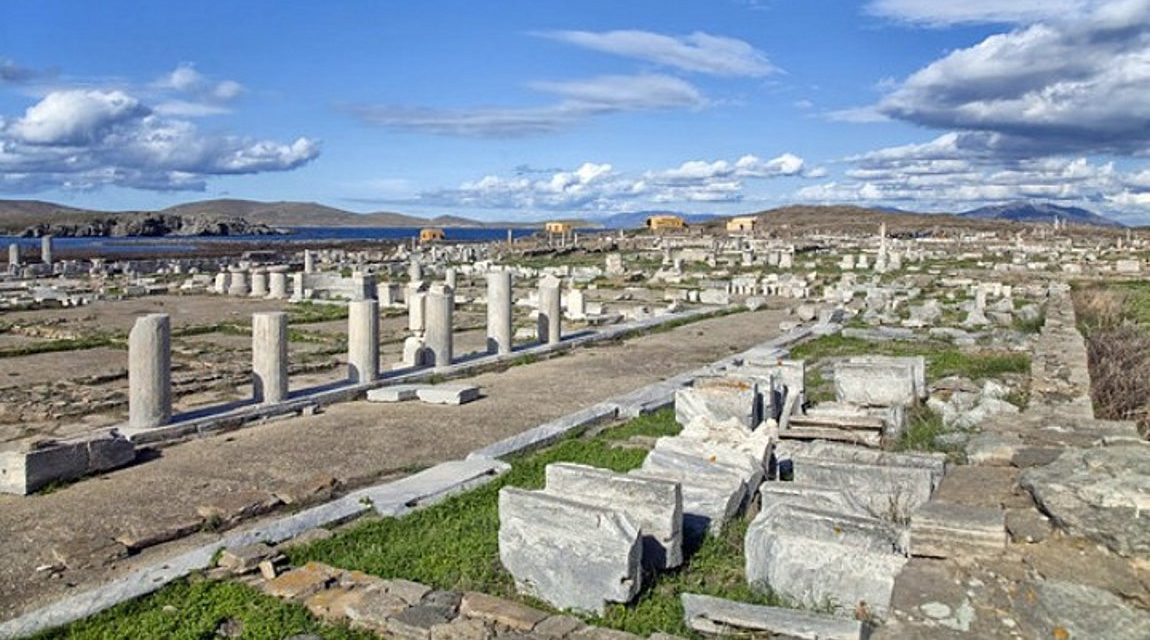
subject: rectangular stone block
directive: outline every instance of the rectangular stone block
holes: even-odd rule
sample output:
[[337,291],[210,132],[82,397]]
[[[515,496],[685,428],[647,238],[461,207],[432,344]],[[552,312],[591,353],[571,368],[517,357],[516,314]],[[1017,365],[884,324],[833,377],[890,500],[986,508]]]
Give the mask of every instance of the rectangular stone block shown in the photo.
[[88,469],[88,455],[86,443],[71,443],[51,442],[29,449],[0,452],[0,491],[18,495],[28,495],[52,483],[76,479],[86,474]]
[[570,609],[602,615],[608,602],[627,603],[638,593],[641,582],[642,539],[639,527],[626,515],[617,511],[564,499],[551,494],[506,487],[499,492],[499,546],[501,562],[513,577],[520,592],[540,599],[560,609]]
[[727,378],[711,379],[699,378],[692,387],[675,390],[676,422],[685,426],[697,421],[722,422],[733,421],[745,429],[748,434],[758,425],[762,415],[761,401],[756,385],[747,381]]
[[460,405],[473,401],[480,397],[479,387],[470,385],[456,384],[440,384],[442,385],[422,386],[417,390],[418,399],[431,404]]
[[115,432],[107,432],[95,435],[87,440],[88,474],[97,473],[120,467],[131,463],[136,457],[135,447],[132,442]]
[[925,400],[929,393],[926,382],[926,365],[924,356],[896,356],[868,355],[866,356],[854,356],[847,360],[852,363],[906,366],[911,367],[914,383],[916,396],[921,400]]
[[915,380],[915,371],[911,365],[900,363],[864,363],[847,361],[836,363],[834,370],[834,379],[836,398],[839,402],[861,406],[876,406],[913,405],[918,398]]
[[653,451],[648,455],[640,469],[632,471],[630,475],[648,478],[662,479],[680,483],[683,501],[684,533],[687,540],[698,540],[709,531],[714,535],[720,533],[727,522],[739,512],[748,493],[746,482],[738,470],[704,460],[682,455]]
[[372,402],[390,403],[407,401],[417,399],[420,385],[412,384],[402,384],[398,385],[388,386],[369,390],[366,395],[367,401]]
[[682,563],[683,509],[680,485],[675,482],[630,476],[588,466],[568,463],[553,463],[546,467],[546,492],[568,499],[606,508],[615,509],[627,514],[643,532],[643,560],[645,565],[661,569],[677,567]]
[[784,503],[765,508],[749,526],[744,542],[746,577],[752,588],[770,590],[806,608],[817,608],[832,603],[838,616],[851,617],[862,602],[873,615],[884,617],[889,609],[895,578],[908,560],[902,552],[906,541],[886,523],[874,519],[827,511],[822,511]]

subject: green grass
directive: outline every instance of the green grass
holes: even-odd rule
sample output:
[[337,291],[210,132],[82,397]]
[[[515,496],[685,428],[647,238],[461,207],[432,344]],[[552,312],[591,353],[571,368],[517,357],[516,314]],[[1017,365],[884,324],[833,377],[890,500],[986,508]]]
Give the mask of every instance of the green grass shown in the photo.
[[319,304],[306,301],[292,306],[288,311],[289,317],[289,324],[306,324],[348,319],[348,309],[345,305],[329,304]]
[[870,355],[909,356],[923,355],[926,361],[928,378],[935,379],[956,375],[975,379],[996,377],[1010,373],[1028,374],[1030,366],[1030,357],[1023,353],[993,350],[966,351],[947,343],[932,341],[910,342],[872,342],[857,338],[845,337],[839,334],[822,337],[798,346],[792,350],[791,358],[808,360],[808,370],[815,361],[827,358]]
[[60,339],[34,343],[0,350],[0,358],[18,357],[46,353],[82,350],[104,347],[124,347],[123,340],[108,336],[91,336],[82,338],[68,339]]
[[[403,577],[443,589],[474,590],[523,601],[535,607],[550,609],[545,604],[517,595],[511,576],[502,568],[498,556],[498,490],[505,486],[542,489],[546,464],[560,461],[577,462],[622,472],[640,466],[647,453],[644,449],[613,447],[611,443],[636,436],[657,437],[679,432],[672,411],[665,410],[608,430],[593,438],[570,438],[537,453],[512,459],[512,469],[497,481],[400,519],[380,519],[359,523],[331,538],[288,552],[294,565],[313,560],[348,569],[356,569],[384,577]],[[744,579],[742,544],[746,521],[736,521],[719,537],[708,537],[682,568],[672,572],[644,576],[644,590],[631,606],[612,605],[602,619],[588,618],[594,623],[644,635],[658,630],[692,636],[683,623],[679,595],[685,592],[703,593],[763,604],[780,604],[777,598],[752,591]]]
[[125,603],[89,618],[64,627],[34,636],[35,640],[204,640],[218,637],[216,631],[224,622],[231,621],[243,627],[241,638],[278,640],[296,634],[314,633],[327,640],[361,640],[376,639],[376,635],[321,623],[310,615],[304,607],[261,594],[251,587],[235,582],[199,581],[179,581],[149,596]]

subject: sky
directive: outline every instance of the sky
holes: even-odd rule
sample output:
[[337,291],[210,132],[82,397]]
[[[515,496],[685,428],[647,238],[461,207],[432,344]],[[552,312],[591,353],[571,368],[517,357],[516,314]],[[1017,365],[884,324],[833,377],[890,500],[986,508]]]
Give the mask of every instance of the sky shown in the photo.
[[957,211],[1024,198],[1089,208],[1128,223],[1150,223],[1150,0],[698,0],[552,0],[361,2],[39,0],[0,2],[0,198],[29,198],[107,210],[155,209],[207,197],[313,201],[348,210],[460,215],[484,220],[532,220],[654,210],[735,214],[796,203],[883,206],[919,211]]

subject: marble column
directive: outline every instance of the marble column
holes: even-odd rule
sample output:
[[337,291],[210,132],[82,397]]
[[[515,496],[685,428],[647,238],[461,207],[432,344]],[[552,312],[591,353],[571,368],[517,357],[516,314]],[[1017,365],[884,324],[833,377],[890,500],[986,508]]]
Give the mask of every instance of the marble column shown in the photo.
[[287,314],[283,312],[263,312],[252,314],[253,397],[255,401],[269,404],[285,401],[288,396],[288,357]]
[[269,297],[273,299],[284,299],[288,298],[287,287],[287,274],[281,266],[270,271],[269,276]]
[[20,265],[20,258],[19,245],[15,243],[10,243],[8,249],[8,263],[10,268]]
[[561,283],[558,278],[547,276],[540,280],[539,287],[539,313],[537,323],[537,333],[539,342],[549,344],[559,344],[561,336]]
[[268,294],[268,275],[266,270],[262,269],[254,269],[251,273],[251,284],[250,297],[266,298]]
[[42,262],[49,265],[53,264],[53,235],[46,235],[41,237],[41,254]]
[[231,274],[228,291],[229,295],[238,296],[248,296],[249,290],[246,271],[240,269],[232,269]]
[[453,325],[454,293],[452,289],[445,285],[435,285],[427,292],[425,322],[426,328],[425,347],[429,352],[433,366],[439,368],[448,366],[452,363],[453,351]]
[[129,426],[136,428],[151,428],[167,424],[171,418],[171,341],[170,318],[168,314],[150,314],[137,319],[129,335]]
[[314,254],[309,250],[305,250],[303,258],[304,258],[304,273],[315,273],[315,265]]
[[378,379],[379,369],[379,308],[376,300],[359,300],[349,302],[348,360],[350,381],[359,383],[368,382]]
[[512,339],[512,277],[509,271],[502,270],[489,272],[487,276],[487,351],[491,354],[510,354],[513,346]]

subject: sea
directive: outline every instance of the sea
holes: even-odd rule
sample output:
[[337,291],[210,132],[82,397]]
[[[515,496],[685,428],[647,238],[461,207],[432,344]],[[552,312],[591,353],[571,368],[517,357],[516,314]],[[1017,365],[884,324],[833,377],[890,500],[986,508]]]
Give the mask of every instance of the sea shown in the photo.
[[[418,238],[420,229],[416,227],[289,227],[286,234],[268,235],[128,237],[55,237],[53,243],[54,248],[61,253],[75,251],[109,253],[133,253],[144,250],[177,252],[181,251],[194,252],[201,246],[218,243],[240,243],[262,245],[272,249],[281,247],[285,244],[306,244],[310,242],[367,241],[391,241]],[[506,240],[509,230],[515,239],[537,233],[538,229],[524,228],[446,228],[447,242],[485,242]],[[16,243],[22,248],[39,250],[41,239],[0,235],[0,248]]]

